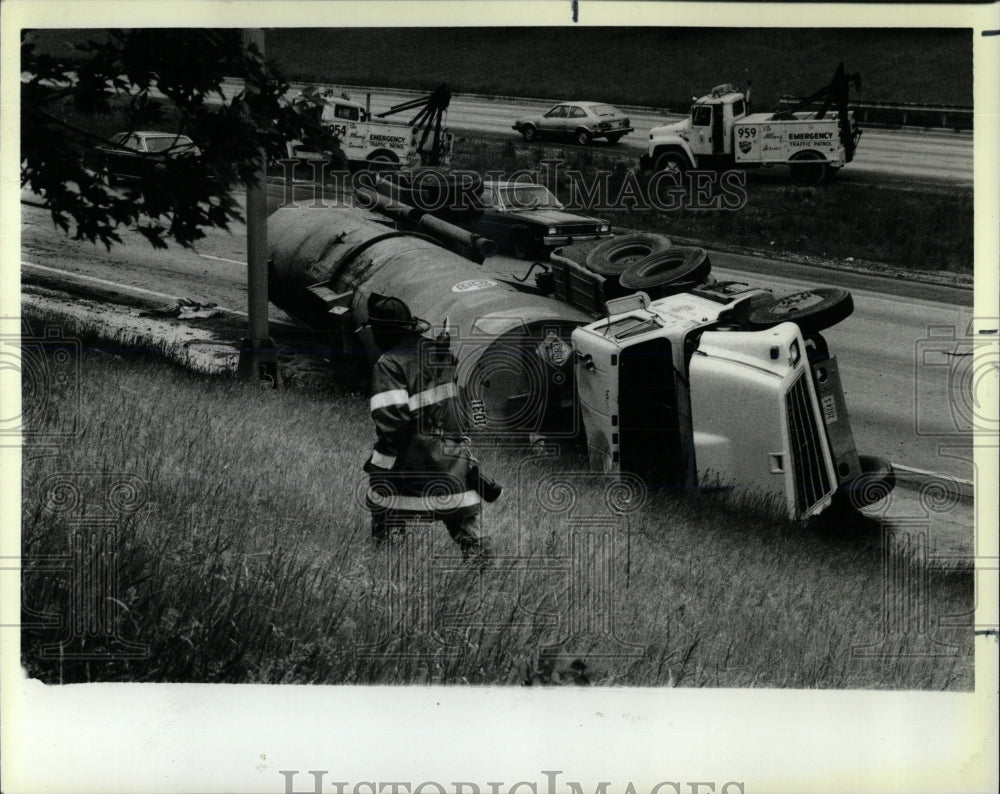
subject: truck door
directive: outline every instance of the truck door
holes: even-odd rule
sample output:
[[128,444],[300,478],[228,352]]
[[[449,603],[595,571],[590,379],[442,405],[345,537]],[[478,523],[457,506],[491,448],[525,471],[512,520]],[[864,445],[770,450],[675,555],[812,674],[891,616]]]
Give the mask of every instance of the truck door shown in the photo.
[[727,106],[719,104],[712,107],[712,151],[713,155],[721,155],[725,153],[726,149],[725,122],[725,112]]
[[698,156],[709,155],[713,153],[712,142],[712,105],[700,104],[692,107],[692,135],[690,143],[693,153]]

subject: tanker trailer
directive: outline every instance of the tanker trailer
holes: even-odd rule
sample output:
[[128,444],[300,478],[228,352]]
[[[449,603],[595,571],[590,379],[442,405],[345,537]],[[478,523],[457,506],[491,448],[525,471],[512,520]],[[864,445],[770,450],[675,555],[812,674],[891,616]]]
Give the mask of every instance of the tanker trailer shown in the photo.
[[284,209],[277,210],[268,219],[270,297],[279,308],[312,326],[339,334],[347,355],[359,354],[370,363],[378,353],[367,327],[366,301],[372,292],[402,299],[414,314],[431,323],[430,337],[447,330],[458,362],[456,371],[460,397],[470,430],[489,433],[520,431],[574,432],[574,384],[570,337],[573,329],[593,319],[580,310],[496,278],[421,233],[397,231],[384,217],[361,209]]

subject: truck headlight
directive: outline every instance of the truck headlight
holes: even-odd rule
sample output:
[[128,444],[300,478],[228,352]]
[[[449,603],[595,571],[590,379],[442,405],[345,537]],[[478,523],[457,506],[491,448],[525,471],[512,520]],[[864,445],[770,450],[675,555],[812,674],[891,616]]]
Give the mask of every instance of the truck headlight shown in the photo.
[[793,367],[798,363],[801,357],[801,353],[798,340],[796,339],[789,345],[789,365]]
[[608,224],[601,224],[599,227],[599,232],[604,233],[604,232],[608,232],[610,228]]

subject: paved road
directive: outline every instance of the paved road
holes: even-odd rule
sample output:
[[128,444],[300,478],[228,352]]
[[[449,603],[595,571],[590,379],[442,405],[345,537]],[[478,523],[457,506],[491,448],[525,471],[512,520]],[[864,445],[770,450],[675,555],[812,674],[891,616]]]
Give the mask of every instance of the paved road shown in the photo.
[[[842,170],[838,178],[870,180],[874,176],[882,174],[903,177],[914,182],[971,186],[973,182],[973,143],[971,134],[944,131],[888,130],[866,129],[863,135],[854,161]],[[520,116],[547,109],[553,105],[551,100],[500,98],[454,94],[448,112],[448,124],[452,130],[509,134],[513,138],[521,139],[511,128],[512,122]],[[634,151],[636,159],[646,145],[650,129],[656,125],[678,120],[681,116],[654,109],[628,109],[635,131],[624,138],[618,146]],[[365,102],[369,93],[373,113],[383,112],[394,105],[418,96],[420,92],[391,89],[365,89],[330,85],[336,93],[346,92],[356,101]],[[411,111],[393,118],[401,120],[413,115]],[[594,146],[607,146],[600,141]]]
[[[968,424],[954,407],[963,403],[950,384],[948,367],[917,368],[921,349],[930,328],[954,328],[960,341],[972,317],[971,293],[926,287],[925,298],[912,293],[903,298],[872,289],[870,285],[852,288],[856,308],[853,317],[826,332],[832,350],[838,355],[847,398],[860,450],[915,467],[971,480],[971,464],[953,450],[940,451],[940,445],[969,444]],[[162,294],[217,304],[239,312],[246,308],[245,240],[242,228],[234,228],[232,234],[211,230],[196,252],[173,248],[165,252],[152,250],[143,239],[127,234],[126,244],[107,251],[85,243],[76,243],[55,233],[44,211],[23,206],[22,277],[27,281],[60,281],[72,274]],[[737,278],[788,292],[801,287],[829,283],[822,272],[784,262],[712,252],[716,275]],[[500,256],[487,262],[490,268],[523,273],[526,263]],[[275,308],[271,316],[277,320],[285,316]],[[840,282],[853,278],[839,273]]]

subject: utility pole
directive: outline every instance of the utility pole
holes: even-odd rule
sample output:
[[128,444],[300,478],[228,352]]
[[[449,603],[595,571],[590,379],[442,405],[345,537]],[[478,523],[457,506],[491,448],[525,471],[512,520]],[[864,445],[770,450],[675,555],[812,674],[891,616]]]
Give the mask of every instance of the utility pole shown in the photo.
[[[246,210],[247,242],[248,336],[241,345],[237,374],[243,380],[259,380],[262,386],[273,388],[281,385],[275,344],[269,336],[267,262],[268,257],[266,191],[266,151],[260,150],[260,164],[254,175],[254,181],[246,184],[247,205]],[[243,31],[243,48],[256,47],[261,57],[265,54],[264,34],[262,29],[248,29]],[[248,83],[245,88],[248,98],[252,98],[256,88]]]

